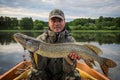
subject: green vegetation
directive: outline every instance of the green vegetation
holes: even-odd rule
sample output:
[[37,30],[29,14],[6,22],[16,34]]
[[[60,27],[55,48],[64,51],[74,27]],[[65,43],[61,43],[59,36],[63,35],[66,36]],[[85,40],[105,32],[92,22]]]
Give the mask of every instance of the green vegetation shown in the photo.
[[0,19],[0,30],[43,30],[45,26],[46,27],[47,26],[47,22],[42,21],[38,20],[32,21],[34,20],[30,17],[31,18],[27,17],[23,18],[20,20],[19,20],[16,18],[5,17],[1,16]]
[[43,32],[43,30],[0,30],[0,32]]
[[[105,17],[101,16],[97,19],[85,18],[80,18],[72,20],[74,21],[67,22],[66,26],[67,26],[66,28],[72,31],[74,30],[75,31],[86,30],[84,31],[89,30],[90,30],[94,32],[95,31],[99,31],[97,30],[102,31],[100,30],[104,31],[108,30],[109,31],[113,30],[117,30],[117,33],[120,29],[120,17],[112,18],[114,17]],[[19,20],[16,18],[5,17],[1,16],[0,19],[0,31],[11,30],[11,31],[18,30],[20,32],[21,30],[21,32],[23,31],[24,33],[24,30],[28,30],[29,31],[33,30],[37,31],[46,29],[48,25],[46,24],[49,22],[40,21],[42,20],[38,20],[32,21],[34,20],[30,17],[31,18],[27,17],[23,18],[20,20]]]
[[[90,32],[88,33],[97,32],[117,32],[115,33],[120,32],[120,30],[73,30],[70,32]],[[0,32],[43,32],[45,30],[0,30]]]
[[89,19],[83,18],[76,19],[68,23],[69,26],[71,30],[120,30],[120,17],[113,18],[111,17],[105,17],[101,16],[97,19],[93,19],[87,18]]

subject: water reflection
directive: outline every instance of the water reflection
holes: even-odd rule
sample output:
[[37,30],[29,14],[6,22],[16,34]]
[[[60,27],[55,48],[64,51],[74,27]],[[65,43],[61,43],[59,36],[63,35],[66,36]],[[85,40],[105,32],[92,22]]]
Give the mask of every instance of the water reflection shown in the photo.
[[106,43],[109,44],[113,44],[114,43],[119,44],[120,42],[120,33],[116,33],[112,32],[114,33],[110,32],[93,32],[95,33],[89,32],[80,32],[76,33],[77,32],[73,33],[72,34],[78,42],[97,42],[101,45]]
[[26,56],[26,59],[29,59],[29,57],[27,53],[26,55],[23,48],[20,44],[12,43],[8,44],[10,45],[0,45],[0,75],[6,71],[14,66],[18,63],[23,60],[22,56],[24,53]]
[[[78,32],[80,33],[74,33],[70,34],[73,35],[78,42],[84,42],[92,44],[97,46],[102,49],[104,54],[102,55],[101,56],[109,58],[113,60],[117,63],[118,66],[109,70],[109,76],[111,79],[112,80],[119,80],[120,76],[119,78],[120,70],[120,50],[119,52],[120,48],[120,33],[92,33]],[[28,60],[29,58],[29,54],[27,54],[24,52],[24,50],[21,45],[16,43],[13,39],[12,36],[15,33],[0,33],[0,38],[1,36],[0,43],[0,75],[4,73],[4,72],[8,70],[15,65],[21,61],[22,61],[22,55],[25,54],[26,54],[26,56]],[[37,33],[33,32],[35,33],[30,33],[26,32],[28,33],[25,32],[24,34],[34,37],[36,37],[41,34],[41,32]],[[101,71],[98,67],[97,65],[97,70],[98,70]]]
[[[6,32],[8,33],[4,32],[6,33],[2,32],[1,31],[0,36],[1,40],[0,38],[0,44],[3,45],[8,45],[12,42],[16,42],[13,40],[13,36],[14,32]],[[22,33],[32,37],[36,37],[41,34],[41,32],[37,33],[27,32],[22,32]]]
[[[98,32],[99,33],[95,32],[97,33],[93,32],[95,33],[87,32],[74,32],[76,33],[71,33],[71,35],[75,37],[75,39],[79,42],[98,42],[100,45],[108,43],[106,44],[113,44],[114,43],[119,44],[120,42],[120,33],[115,33],[105,32],[107,33],[103,32],[104,33],[100,32],[102,33]],[[11,33],[7,32],[9,33],[0,33],[0,39],[1,37],[0,42],[1,45],[6,45],[12,42],[14,42],[13,37],[12,39],[12,35],[15,33]],[[34,37],[36,37],[42,33],[40,32],[38,33],[37,31],[36,33],[34,32],[35,33],[29,32],[24,32],[24,34]]]

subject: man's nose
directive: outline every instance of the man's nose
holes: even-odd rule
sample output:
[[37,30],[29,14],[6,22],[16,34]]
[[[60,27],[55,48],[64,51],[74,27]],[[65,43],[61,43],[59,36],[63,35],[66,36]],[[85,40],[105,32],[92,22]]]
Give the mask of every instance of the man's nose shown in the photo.
[[60,23],[57,21],[56,20],[54,24],[57,25]]

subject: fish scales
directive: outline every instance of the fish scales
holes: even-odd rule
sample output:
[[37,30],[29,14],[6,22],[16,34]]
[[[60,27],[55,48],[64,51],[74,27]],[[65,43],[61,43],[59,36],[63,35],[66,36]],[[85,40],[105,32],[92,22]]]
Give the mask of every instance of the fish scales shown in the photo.
[[81,57],[85,59],[93,60],[95,57],[97,61],[101,63],[100,58],[99,59],[97,55],[92,52],[94,51],[92,51],[88,48],[86,46],[82,47],[84,46],[77,43],[59,43],[61,44],[57,43],[59,44],[53,44],[55,45],[51,44],[47,43],[49,44],[43,43],[43,46],[42,44],[37,52],[36,50],[37,53],[41,55],[46,57],[57,58],[64,58],[68,56],[69,54],[69,53],[73,52],[77,54]]

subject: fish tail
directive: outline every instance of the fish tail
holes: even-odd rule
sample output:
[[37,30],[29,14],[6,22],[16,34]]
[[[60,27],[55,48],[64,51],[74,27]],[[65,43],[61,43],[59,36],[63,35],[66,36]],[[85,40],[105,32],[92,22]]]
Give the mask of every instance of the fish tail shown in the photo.
[[108,75],[108,68],[112,68],[117,66],[117,64],[113,61],[109,59],[105,58],[101,58],[103,59],[103,64],[100,65],[103,72],[107,77]]

